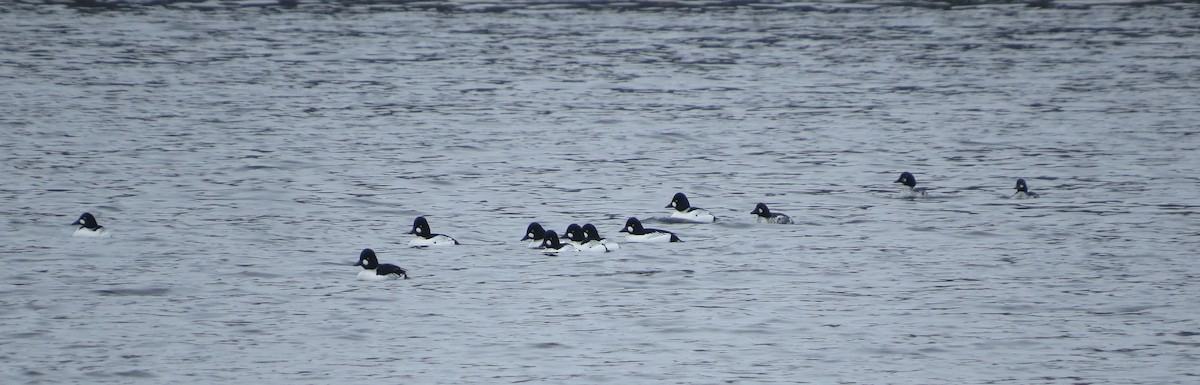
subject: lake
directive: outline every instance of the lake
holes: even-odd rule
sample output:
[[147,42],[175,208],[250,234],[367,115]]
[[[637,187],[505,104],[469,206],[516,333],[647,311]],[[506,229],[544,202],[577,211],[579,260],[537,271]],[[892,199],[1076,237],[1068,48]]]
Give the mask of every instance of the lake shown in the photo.
[[[1198,176],[1200,161],[1200,5],[1075,3],[978,5],[736,2],[297,2],[104,3],[92,8],[26,0],[0,9],[0,247],[0,383],[460,383],[1183,384],[1200,377]],[[532,220],[560,233],[571,223],[591,223],[622,245],[619,251],[547,256],[518,242]],[[358,282],[354,264],[364,247],[409,270],[409,280]],[[680,235],[682,243],[627,244],[619,231],[629,216]],[[463,244],[447,248],[409,249],[407,233],[417,215]],[[720,218],[712,224],[677,223],[665,206],[678,191]],[[93,212],[112,238],[74,238],[71,224],[82,212]],[[795,219],[794,225],[759,223],[749,212],[760,202]],[[929,196],[905,199],[896,178],[910,171]],[[1011,199],[1017,177],[1026,180],[1038,199]]]

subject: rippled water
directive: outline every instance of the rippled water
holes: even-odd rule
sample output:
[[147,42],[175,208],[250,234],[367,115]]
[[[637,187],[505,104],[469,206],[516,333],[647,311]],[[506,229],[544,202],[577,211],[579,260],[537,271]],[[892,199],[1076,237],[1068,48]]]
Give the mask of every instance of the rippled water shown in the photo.
[[[497,12],[409,12],[380,4],[300,7],[139,7],[99,10],[23,4],[0,12],[0,254],[0,382],[361,383],[377,379],[390,383],[985,383],[1173,384],[1195,382],[1200,343],[1197,202],[1200,98],[1200,7],[1194,4],[1065,8],[994,6],[953,9],[845,6],[809,12],[749,10],[632,12],[529,8]],[[617,253],[543,256],[517,243],[530,220],[560,232],[570,223],[594,223],[611,238],[630,215],[681,234],[684,244],[624,244]],[[410,281],[359,282],[353,263],[364,246],[411,271]],[[665,223],[667,201],[678,190],[722,218],[710,225]],[[411,220],[419,214],[464,245],[423,251],[406,248]],[[70,222],[87,210],[115,232],[111,239],[72,239]],[[796,226],[756,224],[749,213],[758,201],[797,218]],[[907,170],[932,192],[927,199],[900,199],[892,180]],[[1006,200],[1019,176],[1043,196],[1035,200]]]

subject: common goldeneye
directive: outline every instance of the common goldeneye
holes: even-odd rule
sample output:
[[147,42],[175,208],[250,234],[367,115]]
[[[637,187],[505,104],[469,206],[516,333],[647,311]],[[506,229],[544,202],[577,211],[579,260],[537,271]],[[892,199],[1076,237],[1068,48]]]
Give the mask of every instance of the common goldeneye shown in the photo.
[[691,206],[688,199],[683,192],[675,194],[673,198],[666,208],[675,208],[670,217],[690,222],[703,223],[710,223],[716,221],[716,216],[707,210],[700,208]]
[[582,245],[586,240],[586,239],[581,226],[573,223],[567,227],[560,239],[568,242],[572,245],[578,247]]
[[552,230],[547,230],[541,248],[546,255],[556,255],[560,252],[573,251],[579,250],[574,246],[570,244],[565,244],[561,243],[556,232]]
[[408,279],[406,270],[398,266],[391,264],[380,264],[375,253],[371,248],[366,248],[360,254],[359,261],[353,266],[361,266],[364,270],[359,272],[357,276],[358,280],[366,280],[373,281],[377,280],[400,279],[398,278]]
[[627,233],[626,240],[630,242],[640,242],[644,243],[655,242],[681,242],[681,239],[675,234],[671,232],[663,230],[644,228],[639,220],[635,217],[630,217],[623,228],[619,232]]
[[524,236],[520,241],[528,241],[527,247],[536,249],[541,247],[545,234],[544,228],[537,222],[531,222],[528,226]]
[[81,226],[72,235],[76,237],[108,237],[111,235],[109,230],[98,224],[95,218],[92,214],[85,212],[74,222],[71,224]]
[[917,183],[914,176],[909,172],[903,172],[900,176],[894,183],[902,183],[905,187],[903,191],[902,190],[903,197],[923,197],[927,195],[927,188],[919,188],[915,187]]
[[598,249],[595,251],[605,251],[605,252],[617,250],[621,247],[616,242],[609,239],[603,238],[600,236],[597,227],[591,224],[585,224],[582,229],[586,240],[580,248],[582,252],[585,247],[591,249]]
[[784,224],[793,224],[792,219],[787,215],[780,213],[773,213],[770,211],[765,203],[758,203],[755,208],[750,214],[756,214],[756,220],[760,222],[765,221],[769,223]]
[[442,246],[455,245],[459,245],[458,241],[451,237],[443,234],[438,234],[432,233],[428,222],[423,216],[415,218],[412,229],[409,233],[416,235],[409,241],[408,245],[414,247]]
[[1017,199],[1038,198],[1039,196],[1037,193],[1029,191],[1026,183],[1023,178],[1018,178],[1016,182],[1015,192],[1011,198]]

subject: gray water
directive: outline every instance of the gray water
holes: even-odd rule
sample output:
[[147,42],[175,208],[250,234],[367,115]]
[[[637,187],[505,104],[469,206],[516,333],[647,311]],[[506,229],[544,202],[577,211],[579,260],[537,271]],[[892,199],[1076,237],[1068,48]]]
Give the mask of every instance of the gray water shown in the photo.
[[[384,4],[281,7],[188,5],[94,9],[8,4],[0,15],[0,291],[0,383],[446,383],[1182,384],[1197,382],[1200,227],[1197,223],[1200,93],[1200,6],[1193,4],[1033,8],[1005,5],[940,9],[843,5],[808,11],[730,9],[635,12],[528,7],[500,12],[407,11]],[[593,223],[612,239],[630,215],[681,235],[683,244],[625,244],[615,253],[544,256],[517,242],[531,220],[560,232],[570,223]],[[410,280],[361,282],[353,264],[366,246],[410,271]],[[424,250],[407,248],[409,226],[419,214],[464,245]],[[676,191],[722,218],[715,224],[670,224],[665,206]],[[73,238],[71,222],[88,210],[115,234],[107,239]],[[749,213],[759,201],[798,220],[796,225],[757,224]],[[913,172],[930,197],[904,200],[893,182],[902,171]],[[1007,200],[1018,176],[1043,195],[1037,200]]]

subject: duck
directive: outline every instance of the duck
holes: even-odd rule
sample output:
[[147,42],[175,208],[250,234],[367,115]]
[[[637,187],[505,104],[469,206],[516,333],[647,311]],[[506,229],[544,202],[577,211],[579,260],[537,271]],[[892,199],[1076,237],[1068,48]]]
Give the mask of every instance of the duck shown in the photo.
[[701,208],[691,206],[689,200],[683,192],[678,192],[673,198],[666,208],[675,208],[670,217],[689,222],[700,223],[711,223],[716,221],[716,216],[709,211]]
[[405,269],[392,264],[380,264],[374,251],[370,248],[362,249],[358,262],[353,266],[360,266],[364,269],[358,273],[357,278],[361,280],[371,281],[397,279],[401,278],[405,279],[409,278]]
[[630,242],[650,243],[655,242],[681,242],[681,239],[675,234],[669,231],[648,228],[644,228],[639,220],[635,217],[630,217],[623,228],[619,232],[627,233],[626,240]]
[[1016,199],[1038,198],[1039,196],[1037,193],[1029,191],[1026,183],[1023,178],[1017,178],[1015,189],[1016,191],[1011,198]]
[[74,222],[70,225],[77,225],[81,226],[73,233],[73,237],[110,237],[111,235],[110,231],[99,224],[93,215],[87,212],[85,212]]
[[561,239],[566,241],[577,248],[587,241],[581,226],[573,223],[569,225],[562,235]]
[[792,224],[794,223],[789,216],[781,213],[772,213],[765,203],[758,203],[755,208],[750,214],[756,214],[756,221],[760,222],[765,221],[768,223],[783,224]]
[[608,252],[620,249],[619,245],[614,241],[601,237],[597,227],[589,223],[582,226],[582,230],[586,240],[581,248],[582,252],[584,247],[598,251]]
[[919,197],[923,197],[927,195],[927,189],[922,187],[922,188],[915,187],[917,183],[915,177],[908,171],[902,173],[898,179],[893,183],[902,183],[905,187],[902,192],[902,196],[908,198]]
[[545,229],[537,222],[531,222],[528,226],[524,236],[520,241],[528,241],[527,246],[530,248],[536,249],[541,248],[542,243],[545,236]]
[[556,255],[561,252],[578,251],[576,247],[568,243],[566,244],[561,243],[556,232],[553,230],[547,230],[541,246],[544,254],[549,255]]
[[419,216],[414,221],[412,229],[409,233],[416,235],[409,241],[408,245],[412,247],[446,246],[453,245],[459,245],[458,241],[451,237],[443,234],[438,234],[432,233],[428,222],[423,216]]

